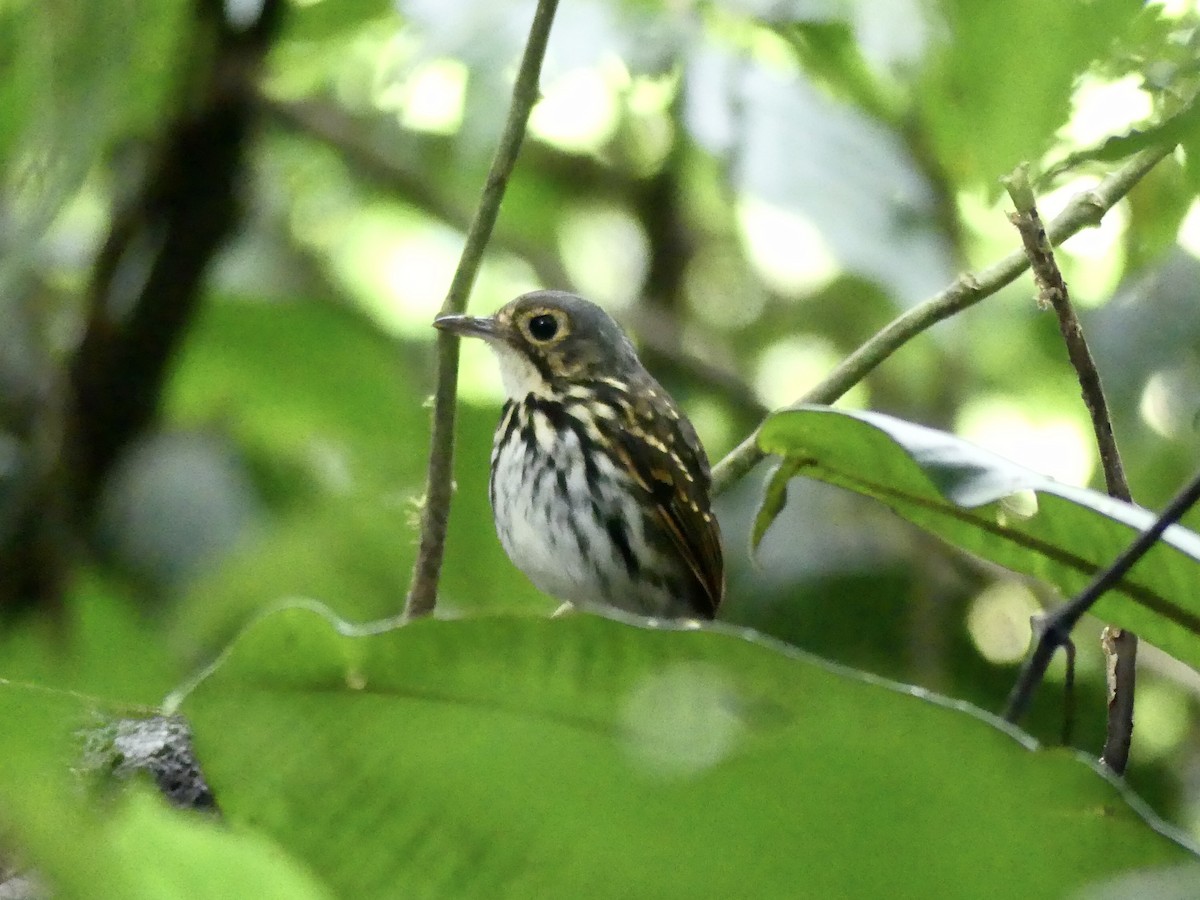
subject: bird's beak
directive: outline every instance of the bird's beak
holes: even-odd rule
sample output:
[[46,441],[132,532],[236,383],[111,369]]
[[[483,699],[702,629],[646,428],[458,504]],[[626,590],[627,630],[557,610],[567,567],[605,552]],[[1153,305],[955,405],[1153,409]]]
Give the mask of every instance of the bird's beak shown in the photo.
[[441,315],[434,320],[433,325],[438,329],[464,337],[476,337],[488,340],[494,340],[502,336],[500,328],[493,317],[476,317],[465,315]]

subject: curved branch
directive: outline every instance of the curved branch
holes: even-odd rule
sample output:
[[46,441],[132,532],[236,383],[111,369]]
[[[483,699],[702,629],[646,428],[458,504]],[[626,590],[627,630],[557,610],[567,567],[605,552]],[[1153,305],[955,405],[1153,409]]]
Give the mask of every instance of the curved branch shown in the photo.
[[[1015,251],[978,274],[964,274],[936,295],[899,316],[850,355],[821,382],[799,399],[798,403],[832,403],[903,345],[935,324],[998,292],[1030,267],[1023,249]],[[1076,195],[1059,216],[1048,224],[1046,232],[1051,244],[1057,245],[1084,228],[1098,224],[1106,212],[1128,193],[1133,186],[1174,149],[1174,144],[1143,150],[1094,189]],[[757,433],[753,433],[713,468],[713,492],[719,495],[744,475],[766,455],[757,447]]]

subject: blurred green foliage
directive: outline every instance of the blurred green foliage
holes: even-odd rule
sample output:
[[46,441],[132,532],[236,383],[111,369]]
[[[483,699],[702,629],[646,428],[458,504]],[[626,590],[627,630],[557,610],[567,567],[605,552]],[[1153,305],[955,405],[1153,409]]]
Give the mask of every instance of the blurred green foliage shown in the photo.
[[[474,892],[493,896],[531,876],[513,845],[467,827],[449,795],[494,786],[511,802],[572,786],[556,816],[578,828],[588,780],[560,764],[542,782],[519,788],[520,753],[537,745],[549,693],[567,707],[606,699],[580,672],[636,680],[650,656],[689,659],[689,635],[654,635],[602,623],[540,624],[493,618],[379,636],[378,674],[399,685],[374,719],[369,696],[340,686],[322,698],[302,774],[324,765],[344,804],[324,821],[301,780],[263,798],[244,783],[295,745],[308,694],[281,700],[278,678],[318,670],[344,680],[345,639],[312,626],[292,632],[270,617],[234,647],[238,678],[223,668],[193,697],[201,752],[212,753],[218,799],[230,792],[231,834],[180,821],[144,800],[80,812],[63,738],[95,712],[155,704],[266,610],[301,598],[355,623],[398,615],[410,574],[427,452],[433,316],[446,290],[500,127],[532,4],[510,0],[293,1],[253,101],[259,118],[242,184],[244,219],[208,272],[201,311],[174,357],[156,430],[130,446],[69,545],[61,610],[2,624],[0,699],[7,727],[0,741],[0,851],[34,863],[67,896],[86,896],[103,872],[117,896],[203,896],[184,876],[139,882],[176,851],[208,872],[212,856],[236,853],[243,894],[280,875],[299,897],[349,885],[313,860],[366,828],[349,799],[371,797],[375,776],[389,778],[370,810],[416,836],[391,848],[392,859],[461,867],[495,847]],[[727,0],[691,6],[648,0],[574,0],[559,9],[534,117],[471,303],[481,313],[534,286],[578,289],[615,312],[639,343],[646,363],[684,404],[716,460],[758,424],[757,408],[788,403],[894,316],[1016,247],[997,180],[1023,160],[1032,163],[1046,219],[1143,145],[1180,144],[1098,227],[1069,241],[1059,257],[1104,379],[1135,500],[1157,509],[1196,468],[1200,413],[1200,219],[1194,148],[1200,14],[1193,3],[1110,0],[1011,3]],[[210,51],[196,23],[200,1],[0,4],[0,508],[2,545],[44,435],[59,422],[62,376],[84,324],[86,288],[99,250],[153,167],[192,66]],[[868,499],[801,479],[753,558],[749,548],[766,466],[718,499],[731,573],[725,618],[834,661],[997,710],[1028,637],[1029,605],[1061,600],[1048,582],[1027,583],[929,537]],[[793,709],[796,733],[826,734],[827,723],[797,700],[802,685],[847,704],[814,767],[812,746],[793,745],[797,793],[809,775],[827,806],[750,805],[746,785],[707,771],[704,792],[676,802],[737,812],[722,841],[749,819],[762,855],[774,859],[818,833],[824,856],[854,870],[864,854],[904,867],[870,837],[909,817],[850,749],[882,752],[850,719],[928,722],[897,739],[897,771],[944,772],[948,791],[973,791],[970,771],[1002,755],[1016,768],[985,797],[1029,801],[960,803],[941,832],[983,831],[1056,845],[1078,824],[1053,834],[1028,780],[1114,813],[1109,871],[1176,858],[1100,779],[1066,754],[1030,755],[970,717],[864,685],[728,637],[705,637],[707,659],[727,674],[748,657]],[[842,401],[957,433],[1045,475],[1100,489],[1093,442],[1052,314],[1037,309],[1027,278],[905,346]],[[485,492],[489,446],[500,397],[492,361],[478,348],[464,348],[454,506],[439,610],[448,618],[497,612],[540,617],[554,608],[509,565],[494,536]],[[1149,643],[1141,651],[1143,690],[1129,781],[1163,817],[1198,832],[1196,673]],[[1104,683],[1095,621],[1080,628],[1077,747],[1094,755],[1103,740]],[[1052,743],[1061,729],[1060,668],[1042,693],[1027,728]],[[873,473],[880,461],[853,441],[830,445],[829,468]],[[862,789],[860,843],[838,815],[837,779]],[[961,896],[978,896],[984,864],[968,854],[954,859]],[[509,722],[501,698],[511,688],[534,717]],[[471,678],[486,685],[453,710],[444,698]],[[775,780],[792,757],[778,743],[763,777]],[[142,849],[100,853],[119,833]],[[545,836],[539,854],[567,866],[555,843]],[[690,851],[721,860],[719,839]],[[96,853],[63,853],[56,834]],[[608,758],[603,786],[626,781]],[[254,3],[229,3],[230,15],[254,15]],[[591,722],[614,743],[612,716]],[[912,839],[938,843],[937,821]],[[599,738],[582,759],[611,753]],[[1170,648],[1190,660],[1186,635]]]

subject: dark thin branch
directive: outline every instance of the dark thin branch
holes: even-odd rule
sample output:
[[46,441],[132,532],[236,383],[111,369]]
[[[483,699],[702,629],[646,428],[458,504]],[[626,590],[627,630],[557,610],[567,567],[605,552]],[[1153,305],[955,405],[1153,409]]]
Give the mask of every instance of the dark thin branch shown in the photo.
[[1008,700],[1004,716],[1007,721],[1016,723],[1026,712],[1036,689],[1041,682],[1057,647],[1064,645],[1078,621],[1104,593],[1120,581],[1157,541],[1168,527],[1178,521],[1200,498],[1200,474],[1197,474],[1173,499],[1156,521],[1130,544],[1110,566],[1100,571],[1088,586],[1069,602],[1044,617],[1041,627],[1049,636],[1040,636],[1033,651],[1024,664]]
[[[1014,281],[1029,265],[1023,249],[1012,253],[977,275],[965,274],[938,294],[904,313],[876,334],[848,357],[821,382],[796,402],[802,403],[832,403],[906,343],[935,324],[987,298]],[[1144,150],[1092,190],[1076,195],[1046,229],[1049,242],[1055,246],[1084,228],[1098,224],[1105,213],[1160,161],[1172,152],[1173,144]],[[765,456],[757,444],[757,434],[753,433],[713,468],[714,493],[719,494],[741,478]]]
[[196,59],[180,94],[181,109],[139,194],[116,217],[96,260],[89,288],[89,312],[83,336],[69,367],[73,401],[67,435],[78,511],[85,516],[104,480],[123,450],[152,425],[171,360],[199,304],[206,265],[239,219],[238,186],[253,112],[253,85],[283,16],[284,0],[266,0],[256,21],[247,27],[227,21],[225,6],[220,0],[196,0],[198,28]]
[[[1070,363],[1077,374],[1082,396],[1090,416],[1109,495],[1128,502],[1132,500],[1099,374],[1070,299],[1068,289],[1039,216],[1027,166],[1021,165],[1003,181],[1016,209],[1009,217],[1020,234],[1039,291],[1039,302],[1055,311]],[[1128,659],[1113,664],[1127,675],[1125,692],[1120,703],[1108,703],[1106,751],[1102,757],[1117,775],[1123,774],[1132,737],[1134,660],[1136,656],[1137,638],[1132,632],[1121,632],[1121,641],[1111,641],[1111,653],[1128,655]],[[1074,646],[1068,643],[1068,670],[1073,684]],[[1043,628],[1039,632],[1038,641],[1051,640],[1052,631]],[[1074,702],[1068,689],[1068,706],[1073,710]],[[1068,740],[1071,732],[1065,728]]]
[[[509,113],[473,221],[440,314],[463,313],[496,219],[507,183],[518,157],[530,112],[538,98],[540,70],[558,0],[538,0],[523,57],[515,80]],[[430,457],[421,523],[421,538],[404,612],[407,620],[431,614],[435,607],[446,536],[452,488],[455,413],[459,347],[458,338],[446,332],[439,332],[437,343],[437,384],[434,400]]]
[[1106,738],[1100,761],[1117,774],[1123,774],[1127,766],[1132,738],[1136,674],[1137,638],[1132,632],[1106,625],[1102,632],[1101,641],[1106,663],[1106,678],[1108,694],[1108,706]]
[[1068,289],[1057,263],[1037,209],[1026,169],[1022,166],[1004,181],[1017,211],[1009,216],[1021,236],[1039,291],[1039,301],[1055,310],[1071,364],[1077,373],[1082,395],[1090,416],[1101,460],[1108,493],[1112,496],[1129,502],[1132,498],[1115,438],[1108,408],[1098,371],[1069,298]]

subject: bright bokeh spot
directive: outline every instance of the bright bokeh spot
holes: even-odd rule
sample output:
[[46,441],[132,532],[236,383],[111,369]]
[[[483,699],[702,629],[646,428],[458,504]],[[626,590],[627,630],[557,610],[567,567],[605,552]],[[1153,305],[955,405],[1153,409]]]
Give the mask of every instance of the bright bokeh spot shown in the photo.
[[1178,365],[1156,371],[1148,379],[1139,402],[1139,412],[1146,423],[1155,431],[1164,437],[1176,439],[1196,434],[1200,408],[1200,362],[1189,360]]
[[[1072,303],[1080,307],[1096,307],[1110,298],[1125,270],[1125,236],[1129,223],[1129,213],[1126,204],[1118,203],[1107,212],[1098,226],[1084,229],[1065,241],[1058,259],[1067,283]],[[1090,184],[1085,187],[1076,185],[1071,195],[1090,188]]]
[[468,74],[467,67],[457,60],[439,59],[425,64],[418,68],[400,88],[400,119],[405,127],[418,131],[442,134],[454,134],[462,123]]
[[568,209],[562,218],[559,241],[564,266],[572,281],[584,296],[611,310],[631,307],[638,299],[638,290],[644,279],[648,263],[649,249],[645,235],[637,222],[627,210],[615,205],[595,204]]
[[1173,19],[1178,18],[1196,9],[1196,4],[1195,0],[1152,0],[1146,4],[1149,7],[1156,7],[1160,8],[1164,17]]
[[260,18],[265,0],[225,0],[224,6],[226,18],[231,25],[240,30],[246,30],[256,23]]
[[411,335],[428,333],[430,322],[440,307],[461,250],[462,238],[455,230],[410,215],[399,208],[381,206],[367,209],[348,223],[337,246],[331,249],[331,263],[336,274],[354,293],[388,332]]
[[1200,259],[1200,200],[1193,200],[1185,216],[1180,225],[1177,237],[1178,244],[1194,257]]
[[649,115],[668,112],[675,98],[678,87],[673,78],[656,78],[640,77],[635,79],[630,79],[629,85],[624,94],[625,103],[630,112],[635,115]]
[[737,204],[738,221],[745,238],[747,254],[755,271],[770,289],[788,296],[803,296],[817,292],[829,284],[841,272],[838,263],[822,235],[807,219],[752,197],[743,197]]
[[686,412],[697,432],[711,460],[715,462],[717,455],[734,444],[735,438],[727,407],[719,401],[702,397],[694,397],[687,402]]
[[465,401],[486,404],[497,404],[497,410],[505,395],[499,375],[498,362],[494,354],[483,340],[463,340],[461,344],[458,377],[459,394]]
[[1030,618],[1042,611],[1035,595],[1024,583],[1014,580],[1002,580],[988,586],[971,601],[967,616],[967,627],[972,640],[982,656],[994,664],[1010,664],[1020,661],[1028,649],[1031,636]]
[[716,666],[700,663],[676,663],[642,679],[622,702],[620,715],[626,750],[634,764],[646,774],[663,779],[682,778],[697,774],[721,762],[735,751],[746,727],[737,713],[740,704],[736,689],[727,674]]
[[1027,520],[1037,514],[1039,506],[1036,492],[1032,490],[1019,490],[1001,498],[998,503],[997,518],[1001,525],[1005,525],[1013,521]]
[[735,254],[722,252],[707,252],[689,261],[684,277],[687,299],[696,316],[706,325],[717,330],[735,330],[753,324],[762,314],[766,300],[765,293],[743,280],[744,264]]
[[[462,249],[463,237],[455,230],[413,214],[401,207],[380,203],[343,222],[328,250],[332,270],[361,306],[387,332],[408,337],[432,338],[431,322],[442,306]],[[482,266],[472,300],[487,314],[513,297],[536,286],[528,265],[509,256],[489,257]]]
[[[795,403],[804,393],[824,379],[840,361],[840,356],[831,342],[815,336],[796,336],[774,343],[760,355],[756,366],[753,384],[757,394],[768,407],[776,408]],[[851,408],[866,408],[867,396],[865,387],[860,383],[850,390],[838,404]]]
[[611,137],[617,125],[619,108],[615,92],[602,72],[595,69],[573,69],[545,88],[542,98],[533,109],[528,126],[531,135],[565,149],[581,152],[593,151],[604,145]]
[[1090,433],[1076,419],[1053,413],[1033,413],[1008,397],[993,395],[967,401],[957,418],[955,431],[966,439],[1021,465],[1068,484],[1085,485],[1091,477],[1095,463]]
[[1113,81],[1086,74],[1079,78],[1072,101],[1072,111],[1068,122],[1060,131],[1060,135],[1065,141],[1084,147],[1099,144],[1112,135],[1126,131],[1152,114],[1153,106],[1149,93],[1143,89],[1143,77],[1131,73]]
[[1187,737],[1190,717],[1186,696],[1177,686],[1154,680],[1139,678],[1136,696],[1136,727],[1131,752],[1139,759],[1144,761],[1160,759],[1177,749]]

